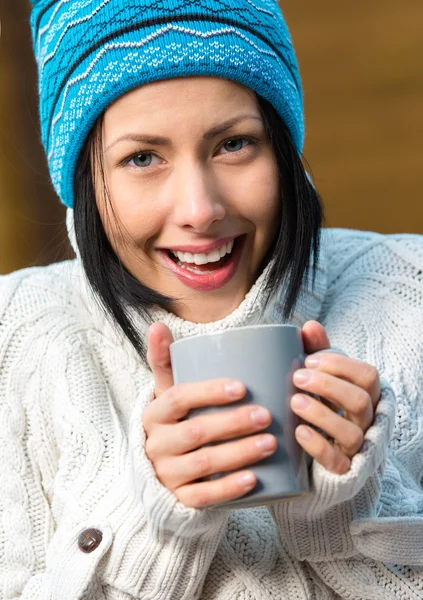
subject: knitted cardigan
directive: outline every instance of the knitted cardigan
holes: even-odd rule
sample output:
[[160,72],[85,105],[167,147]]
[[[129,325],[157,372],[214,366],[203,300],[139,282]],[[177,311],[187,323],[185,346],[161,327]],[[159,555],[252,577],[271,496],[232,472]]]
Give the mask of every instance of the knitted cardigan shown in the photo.
[[[423,598],[423,369],[422,365],[423,335],[423,238],[416,235],[389,235],[338,229],[323,230],[323,245],[315,288],[303,287],[291,322],[299,326],[314,318],[324,324],[333,345],[351,356],[377,366],[382,379],[382,391],[373,425],[367,431],[364,443],[346,475],[331,474],[314,461],[310,468],[312,487],[310,495],[266,507],[229,511],[185,508],[157,479],[144,450],[142,411],[152,399],[153,377],[130,344],[104,314],[90,292],[79,258],[42,267],[29,268],[0,277],[0,599],[45,600],[267,600],[271,599],[362,600]],[[216,323],[192,324],[159,309],[153,317],[166,323],[176,338],[263,321],[263,273],[236,311]],[[78,547],[78,535],[89,526],[102,530],[103,538],[97,550],[85,555]],[[267,321],[280,322],[282,294],[267,316]],[[147,326],[138,318],[137,324],[143,332]]]

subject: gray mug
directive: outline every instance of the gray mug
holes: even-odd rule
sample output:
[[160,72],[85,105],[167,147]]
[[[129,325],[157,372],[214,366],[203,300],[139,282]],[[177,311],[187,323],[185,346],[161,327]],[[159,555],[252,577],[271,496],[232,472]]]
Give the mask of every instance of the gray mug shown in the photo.
[[[300,328],[292,325],[270,325],[249,326],[186,338],[170,344],[170,352],[174,383],[198,382],[218,378],[234,378],[243,382],[247,390],[246,396],[242,400],[223,406],[202,407],[189,412],[188,419],[200,414],[232,410],[237,407],[248,404],[257,404],[265,407],[272,413],[272,424],[264,431],[274,435],[278,443],[277,449],[273,455],[245,468],[253,470],[257,478],[257,484],[254,489],[241,498],[222,504],[215,505],[211,508],[244,508],[268,504],[309,493],[308,467],[311,459],[295,439],[295,429],[302,421],[290,408],[290,399],[297,390],[293,383],[293,372],[304,365],[304,350]],[[226,471],[203,479],[208,480],[228,475]]]

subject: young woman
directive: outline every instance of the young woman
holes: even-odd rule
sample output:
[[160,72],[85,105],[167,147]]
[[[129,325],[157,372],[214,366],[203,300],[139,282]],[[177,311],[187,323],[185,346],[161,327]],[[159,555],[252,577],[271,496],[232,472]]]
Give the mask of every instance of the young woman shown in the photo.
[[[45,267],[22,270],[0,278],[1,524],[1,598],[41,600],[131,600],[339,599],[421,598],[423,594],[423,498],[422,317],[421,313],[423,244],[420,236],[322,229],[322,204],[301,163],[303,124],[301,83],[289,35],[277,3],[272,0],[210,0],[198,4],[174,0],[43,0],[34,2],[31,24],[39,72],[41,130],[55,190],[67,208],[68,232],[78,258]],[[219,380],[174,386],[168,350],[173,339],[265,321],[299,325],[308,355],[305,367],[293,375],[300,392],[292,397],[292,410],[305,420],[296,430],[297,441],[311,457],[311,494],[258,509],[209,511],[208,506],[243,496],[257,484],[250,466],[275,451],[275,438],[265,433],[272,416],[258,406],[235,408],[245,392],[243,381]],[[185,420],[190,408],[229,403],[235,406],[224,418],[211,415]],[[221,480],[203,481],[205,475],[228,472]]]

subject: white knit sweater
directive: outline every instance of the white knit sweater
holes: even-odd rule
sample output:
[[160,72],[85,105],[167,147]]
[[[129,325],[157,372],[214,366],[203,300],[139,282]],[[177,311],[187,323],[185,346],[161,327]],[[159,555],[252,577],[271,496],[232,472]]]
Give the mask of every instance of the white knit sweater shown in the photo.
[[[316,318],[325,326],[332,343],[349,355],[377,366],[382,377],[382,393],[374,422],[348,473],[342,476],[331,474],[314,462],[311,468],[312,492],[309,496],[267,507],[228,512],[186,508],[156,479],[153,467],[145,455],[141,413],[152,398],[152,377],[133,349],[104,316],[90,294],[79,259],[15,272],[0,279],[0,599],[51,600],[229,600],[310,599],[389,600],[423,598],[423,310],[423,237],[412,235],[390,235],[335,229],[324,231],[323,251],[315,289],[303,289],[292,323],[299,325]],[[158,310],[154,317],[167,323],[176,338],[203,332],[243,325],[262,319],[262,276],[237,310],[219,322],[199,325]],[[90,526],[103,531],[102,544],[89,555],[78,549],[78,534]],[[266,319],[281,322],[279,302]]]

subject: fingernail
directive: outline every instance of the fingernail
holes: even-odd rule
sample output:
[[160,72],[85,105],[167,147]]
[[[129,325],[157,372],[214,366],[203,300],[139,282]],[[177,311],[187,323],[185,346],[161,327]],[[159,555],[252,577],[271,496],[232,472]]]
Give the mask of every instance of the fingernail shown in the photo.
[[267,409],[263,408],[259,408],[254,410],[251,412],[251,418],[254,423],[258,425],[264,425],[270,422],[271,418],[271,414],[270,413]]
[[317,356],[310,356],[306,358],[305,362],[305,366],[308,368],[314,368],[318,367],[321,363],[321,357]]
[[292,399],[291,403],[293,408],[300,410],[304,410],[309,407],[311,402],[309,398],[307,396],[299,395],[295,395]]
[[311,376],[305,369],[301,369],[294,372],[294,381],[297,383],[302,384],[306,383],[310,380]]
[[275,447],[275,437],[269,434],[261,437],[256,441],[257,446],[262,450],[265,451],[269,451],[274,449]]
[[226,391],[230,396],[237,397],[241,396],[244,392],[244,387],[242,383],[238,381],[232,381],[228,383],[225,386]]
[[313,437],[313,433],[312,430],[307,427],[303,426],[299,426],[296,430],[296,435],[300,438],[305,440],[309,440]]
[[239,482],[244,486],[248,488],[253,486],[255,483],[255,476],[253,473],[249,472],[243,472],[239,477]]

